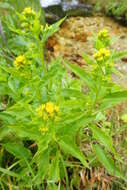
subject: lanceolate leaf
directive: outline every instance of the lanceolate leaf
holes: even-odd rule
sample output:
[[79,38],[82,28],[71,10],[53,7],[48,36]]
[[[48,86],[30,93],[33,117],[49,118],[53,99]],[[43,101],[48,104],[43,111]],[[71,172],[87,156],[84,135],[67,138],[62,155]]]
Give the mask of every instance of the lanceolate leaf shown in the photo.
[[109,156],[108,155],[101,147],[99,144],[95,144],[94,146],[93,144],[93,148],[95,152],[96,156],[99,161],[106,169],[109,173],[110,174],[117,177],[124,179],[124,177],[122,173],[121,173],[119,169],[116,165],[112,158]]
[[61,96],[68,97],[76,97],[79,98],[77,97],[82,98],[86,98],[85,94],[77,90],[71,89],[63,89],[61,93],[63,95]]
[[49,168],[49,153],[48,149],[45,149],[45,150],[41,152],[40,150],[38,157],[37,155],[37,158],[34,159],[36,160],[38,167],[38,175],[37,176],[42,178],[40,179],[43,179],[47,173]]
[[118,52],[113,52],[112,58],[113,60],[118,59],[116,60],[123,58],[121,57],[127,56],[127,51],[122,51]]
[[86,158],[85,157],[81,151],[80,148],[78,148],[76,144],[72,141],[71,142],[70,137],[67,136],[63,139],[65,140],[60,140],[59,142],[61,149],[62,147],[63,152],[64,152],[71,155],[80,160],[82,164],[86,167],[88,167],[88,163],[86,162]]
[[59,160],[59,153],[56,153],[55,159],[54,157],[51,163],[49,174],[49,177],[51,181],[56,182],[60,180],[60,175]]
[[114,101],[112,100],[116,101],[117,100],[118,101],[127,100],[127,91],[119,91],[117,92],[108,94],[105,98],[104,96],[104,100],[107,100]]
[[112,107],[114,105],[118,104],[123,101],[127,100],[127,91],[117,91],[119,92],[111,93],[105,96],[102,102],[102,104],[101,108],[104,109]]
[[4,2],[0,2],[0,9],[4,9],[7,10],[5,9],[10,10],[14,10],[14,8],[8,3]]
[[0,118],[4,123],[9,124],[7,123],[12,124],[14,124],[15,120],[15,117],[14,117],[9,114],[4,112],[0,112]]
[[92,64],[96,64],[94,60],[92,59],[91,58],[91,57],[84,53],[83,56],[84,59],[86,63],[92,65]]
[[7,169],[3,168],[0,167],[0,172],[2,172],[2,173],[7,175],[10,176],[18,178],[22,177],[20,175]]
[[4,126],[2,127],[0,127],[0,140],[1,140],[11,132],[11,129],[8,128]]
[[64,22],[65,18],[64,18],[60,20],[54,24],[50,26],[47,30],[43,31],[43,36],[42,43],[46,42],[48,39],[50,37],[59,30],[60,25]]
[[92,125],[93,126],[90,126],[91,131],[92,130],[94,138],[101,143],[110,151],[113,153],[115,153],[115,151],[113,147],[113,144],[111,136],[107,135],[102,129],[96,126]]
[[16,157],[20,159],[26,159],[27,160],[32,157],[32,155],[30,151],[22,145],[21,144],[9,142],[10,143],[4,143],[3,146],[5,149]]
[[88,73],[89,72],[87,72],[82,68],[74,64],[67,64],[66,62],[66,66],[73,72],[83,80],[88,86],[88,87],[92,87],[90,88],[94,87],[94,82]]
[[77,117],[63,121],[64,123],[64,125],[61,125],[57,130],[58,132],[62,132],[62,134],[65,133],[63,134],[75,135],[77,131],[81,128],[83,128],[88,124],[95,120],[96,118],[96,116],[87,116],[84,114],[80,114],[80,116],[78,115]]

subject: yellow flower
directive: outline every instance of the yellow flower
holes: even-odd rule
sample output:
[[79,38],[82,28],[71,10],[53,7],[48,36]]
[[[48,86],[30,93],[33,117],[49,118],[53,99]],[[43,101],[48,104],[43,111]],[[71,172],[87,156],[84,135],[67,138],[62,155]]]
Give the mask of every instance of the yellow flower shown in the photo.
[[101,39],[109,39],[109,37],[110,37],[107,29],[105,29],[101,30],[98,34],[98,38]]
[[42,125],[39,130],[44,134],[48,132],[48,128],[46,126]]
[[50,113],[50,118],[53,118],[54,117],[54,113]]
[[43,104],[39,106],[36,110],[37,113],[39,117],[42,117],[44,121],[48,121],[46,120],[50,119],[54,118],[59,110],[59,107],[55,105],[53,104],[55,103],[49,102],[45,103],[47,104]]
[[99,62],[104,61],[104,59],[109,57],[110,55],[110,51],[104,48],[101,48],[98,52],[94,54],[94,58]]
[[54,112],[55,108],[54,104],[52,102],[48,102],[47,104],[46,102],[45,108],[47,112],[47,113],[52,114]]
[[36,13],[35,12],[31,7],[26,7],[23,12],[24,15],[27,16],[35,16]]
[[48,115],[44,114],[43,118],[46,122],[48,119]]
[[43,116],[43,112],[45,108],[45,105],[43,104],[39,106],[40,107],[36,109],[36,111],[39,117],[42,117]]
[[24,55],[20,55],[17,57],[16,58],[14,62],[15,66],[18,68],[24,67],[26,63],[26,59]]
[[110,55],[110,51],[104,48],[100,49],[99,51],[102,56],[109,57]]

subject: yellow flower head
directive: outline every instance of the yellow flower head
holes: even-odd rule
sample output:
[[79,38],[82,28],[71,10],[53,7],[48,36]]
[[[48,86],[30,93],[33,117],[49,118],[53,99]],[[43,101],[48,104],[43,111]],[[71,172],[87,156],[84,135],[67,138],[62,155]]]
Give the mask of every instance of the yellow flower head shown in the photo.
[[47,121],[48,119],[52,119],[56,116],[59,111],[59,107],[55,105],[55,104],[51,102],[47,102],[46,104],[43,104],[39,106],[36,110],[38,116],[43,118],[44,121]]
[[31,7],[26,7],[23,12],[24,15],[27,16],[35,16],[36,13],[35,12]]
[[39,130],[42,131],[40,132],[44,134],[48,132],[48,128],[46,126],[42,125]]
[[98,34],[98,38],[101,39],[109,39],[109,37],[110,37],[107,29],[105,29],[101,30]]
[[55,107],[53,103],[52,102],[48,102],[47,104],[46,102],[45,108],[47,112],[47,113],[52,114],[53,114],[53,113],[55,109]]
[[43,116],[43,112],[45,108],[45,105],[43,104],[39,106],[36,110],[37,113],[39,117],[42,117]]
[[26,59],[24,55],[20,55],[17,57],[16,58],[14,62],[15,66],[18,68],[24,67],[26,63]]
[[48,120],[48,116],[49,115],[45,114],[43,116],[44,121],[47,121]]
[[110,51],[104,48],[101,48],[98,52],[94,54],[94,58],[98,61],[101,62],[99,61],[103,61],[110,56]]

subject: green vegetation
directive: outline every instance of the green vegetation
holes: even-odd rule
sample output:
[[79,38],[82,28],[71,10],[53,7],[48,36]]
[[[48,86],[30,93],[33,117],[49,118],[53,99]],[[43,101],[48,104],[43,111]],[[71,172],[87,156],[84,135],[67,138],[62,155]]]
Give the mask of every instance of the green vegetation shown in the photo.
[[[114,181],[111,189],[126,188],[127,180],[125,157],[121,154],[125,147],[120,144],[116,148],[115,137],[126,130],[126,126],[123,127],[123,122],[126,122],[126,115],[123,115],[119,130],[116,130],[114,121],[109,118],[108,112],[116,105],[127,100],[127,91],[122,88],[115,83],[112,78],[112,74],[120,74],[114,67],[115,60],[119,60],[122,57],[127,54],[127,52],[117,52],[110,49],[111,40],[109,32],[104,29],[97,34],[93,39],[95,50],[95,54],[90,57],[84,53],[83,57],[87,64],[87,68],[83,68],[60,59],[52,60],[49,64],[45,57],[45,44],[52,35],[59,30],[60,25],[64,22],[64,19],[50,26],[44,25],[41,19],[41,11],[37,12],[30,7],[26,7],[21,11],[16,10],[12,7],[14,14],[12,15],[7,12],[6,17],[1,17],[3,26],[4,34],[7,39],[0,38],[0,129],[0,189],[4,190],[8,189],[39,190],[61,190],[80,189],[80,180],[77,172],[84,170],[89,170],[92,168],[105,168],[105,173],[110,176],[114,176]],[[72,72],[76,77],[71,76]],[[125,146],[127,142],[123,142]]]
[[118,20],[123,21],[124,25],[125,24],[127,23],[127,4],[126,0],[118,1],[120,0],[113,0],[107,1],[99,0],[95,0],[95,10],[98,11],[103,10],[106,14],[106,15],[115,17]]

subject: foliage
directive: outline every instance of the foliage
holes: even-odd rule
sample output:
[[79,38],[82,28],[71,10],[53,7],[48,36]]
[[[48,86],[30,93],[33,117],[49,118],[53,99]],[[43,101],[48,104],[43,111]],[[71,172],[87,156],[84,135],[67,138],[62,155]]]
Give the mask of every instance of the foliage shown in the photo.
[[105,11],[106,15],[115,17],[118,20],[123,21],[124,25],[125,24],[127,23],[127,5],[126,0],[118,1],[120,0],[112,0],[108,1],[98,0],[100,1],[96,0],[95,1],[95,11],[99,11],[101,10]]
[[[119,58],[125,54],[119,53],[110,50],[110,37],[107,30],[101,31],[95,38],[94,42],[96,51],[93,57],[91,58],[85,54],[83,56],[89,66],[86,70],[76,65],[65,62],[63,66],[61,59],[51,61],[51,63],[47,63],[45,56],[45,44],[49,37],[59,30],[59,27],[64,19],[50,26],[41,24],[40,20],[41,12],[36,12],[31,7],[27,7],[21,12],[17,12],[11,17],[9,14],[5,20],[4,18],[3,25],[7,41],[7,45],[0,49],[0,124],[0,149],[1,153],[0,158],[0,181],[1,189],[5,189],[11,185],[13,188],[26,189],[48,189],[52,190],[59,189],[70,189],[71,184],[73,188],[73,181],[69,182],[68,168],[89,168],[93,166],[98,167],[99,163],[103,165],[109,174],[115,176],[126,182],[126,178],[120,168],[122,161],[117,152],[113,143],[113,133],[111,124],[107,123],[107,117],[106,110],[126,99],[127,99],[127,92],[112,81],[112,75],[115,71],[114,64],[115,59]],[[90,147],[84,154],[81,148],[82,140],[85,139]],[[78,78],[73,78],[68,72],[68,70],[73,72]],[[78,182],[74,187],[79,189]]]

